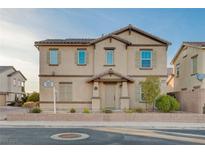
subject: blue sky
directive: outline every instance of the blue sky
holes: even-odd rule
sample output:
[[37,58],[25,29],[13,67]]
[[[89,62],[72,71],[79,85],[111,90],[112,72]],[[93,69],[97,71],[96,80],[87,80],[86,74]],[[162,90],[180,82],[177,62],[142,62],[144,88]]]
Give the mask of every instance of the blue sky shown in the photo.
[[32,43],[36,40],[40,40],[50,38],[78,38],[76,37],[91,38],[101,36],[102,33],[108,33],[125,26],[131,24],[150,33],[172,42],[172,44],[168,50],[168,65],[179,47],[182,41],[205,41],[205,19],[204,21],[205,13],[205,9],[0,9],[0,65],[13,65],[22,71],[28,79],[27,86],[27,91],[38,91],[38,53]]

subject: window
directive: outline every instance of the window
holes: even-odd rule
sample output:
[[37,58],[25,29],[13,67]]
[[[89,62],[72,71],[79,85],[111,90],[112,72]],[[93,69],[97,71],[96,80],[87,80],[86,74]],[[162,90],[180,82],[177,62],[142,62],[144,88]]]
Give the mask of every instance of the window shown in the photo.
[[141,68],[151,68],[152,66],[152,50],[145,49],[147,50],[144,49],[142,50],[141,51],[141,56],[140,54],[141,60]]
[[13,79],[13,85],[16,86],[16,79]]
[[180,71],[179,73],[180,65],[181,64],[177,64],[176,67],[176,77],[179,77]]
[[141,102],[145,102],[145,99],[142,85],[141,84],[140,91],[140,100]]
[[20,88],[21,84],[21,81],[19,79],[18,81],[18,85]]
[[114,63],[113,55],[114,51],[112,50],[106,50],[106,65],[113,65]]
[[21,87],[24,87],[24,82],[21,82]]
[[197,56],[194,56],[192,59],[192,71],[193,69],[192,73],[195,74],[197,73]]
[[79,51],[78,49],[78,65],[85,65],[86,63],[86,51],[84,49],[80,49]]
[[50,65],[58,65],[58,51],[54,49],[50,50]]
[[66,102],[72,101],[72,83],[68,82],[60,82],[59,85],[59,101]]

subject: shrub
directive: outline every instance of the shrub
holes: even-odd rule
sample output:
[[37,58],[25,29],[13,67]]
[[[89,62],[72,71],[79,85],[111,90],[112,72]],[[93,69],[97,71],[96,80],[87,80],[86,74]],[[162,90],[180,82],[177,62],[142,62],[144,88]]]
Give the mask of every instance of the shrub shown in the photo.
[[34,102],[38,102],[39,100],[39,93],[35,92],[33,92],[33,93],[29,95],[27,101]]
[[102,112],[107,113],[112,113],[112,110],[108,108],[105,108],[105,110],[104,108]]
[[31,111],[31,113],[41,113],[43,111],[39,108],[33,108]]
[[83,113],[90,113],[90,110],[88,108],[84,108],[83,111]]
[[70,113],[75,113],[77,111],[73,108],[71,108],[70,111]]
[[132,109],[124,109],[124,112],[127,113],[133,113],[135,111]]
[[39,107],[39,105],[40,107],[39,102],[27,102],[23,104],[23,107],[28,108],[30,109]]
[[145,111],[141,108],[135,108],[134,111],[139,113],[143,113]]
[[169,96],[170,97],[171,107],[171,111],[176,111],[180,109],[180,105],[178,101],[173,97]]
[[180,106],[178,101],[174,98],[168,95],[163,95],[159,96],[156,100],[156,101],[155,105],[158,110],[162,112],[167,112],[180,110],[179,109]]

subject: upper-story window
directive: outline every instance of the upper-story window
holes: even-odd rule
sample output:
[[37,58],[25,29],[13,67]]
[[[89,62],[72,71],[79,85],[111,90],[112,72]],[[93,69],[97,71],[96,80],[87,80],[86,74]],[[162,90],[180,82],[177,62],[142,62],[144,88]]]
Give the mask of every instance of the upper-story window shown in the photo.
[[84,49],[78,49],[78,65],[86,65],[86,50]]
[[21,87],[21,82],[22,81],[18,80],[18,86]]
[[13,79],[13,85],[16,86],[16,79]]
[[177,64],[176,67],[176,77],[179,77],[180,73],[180,64]]
[[197,56],[193,56],[195,57],[192,57],[192,73],[195,74],[197,73]]
[[114,65],[114,50],[106,50],[106,65]]
[[152,68],[152,50],[148,49],[144,49],[142,50],[141,51],[140,57],[141,59],[141,68],[146,68],[144,69],[148,68]]
[[51,49],[49,53],[50,54],[49,58],[50,56],[49,63],[51,65],[58,65],[59,61],[58,63],[58,50],[56,49]]

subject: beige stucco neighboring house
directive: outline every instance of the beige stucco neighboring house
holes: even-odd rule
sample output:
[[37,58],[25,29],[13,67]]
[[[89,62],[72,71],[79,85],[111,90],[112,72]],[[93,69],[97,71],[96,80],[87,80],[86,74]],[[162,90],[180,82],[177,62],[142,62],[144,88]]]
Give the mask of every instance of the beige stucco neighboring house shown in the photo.
[[35,43],[40,55],[40,75],[40,105],[43,110],[53,110],[53,89],[46,86],[49,80],[53,82],[56,89],[57,99],[57,110],[64,110],[68,111],[71,107],[80,110],[86,107],[92,109],[92,111],[99,111],[105,108],[110,108],[114,110],[122,110],[128,108],[132,108],[136,107],[145,108],[145,104],[143,100],[143,93],[141,93],[141,87],[140,82],[145,80],[149,76],[156,76],[160,78],[161,86],[161,93],[167,93],[167,86],[166,82],[167,78],[167,49],[170,42],[148,33],[131,25],[129,25],[113,32],[98,38],[92,39],[49,39],[41,41],[36,41]]
[[172,79],[174,84],[172,92],[174,94],[181,104],[181,110],[190,112],[203,113],[203,107],[205,103],[205,50],[205,42],[183,42],[180,48],[173,59],[171,63],[172,64],[174,65],[174,78]]
[[9,104],[15,102],[15,101],[18,97],[19,101],[24,93],[25,95],[25,83],[26,79],[24,75],[19,71],[18,71],[12,66],[0,66],[0,106],[8,105]]

